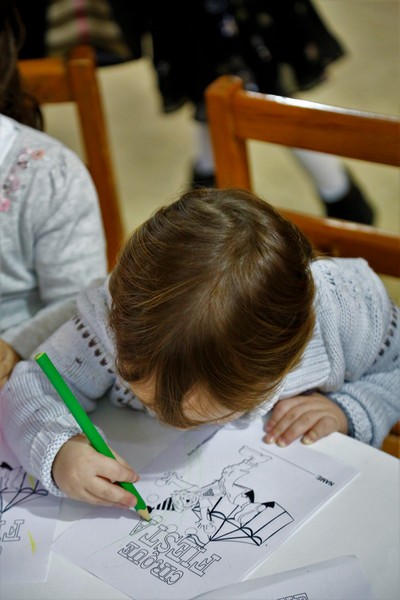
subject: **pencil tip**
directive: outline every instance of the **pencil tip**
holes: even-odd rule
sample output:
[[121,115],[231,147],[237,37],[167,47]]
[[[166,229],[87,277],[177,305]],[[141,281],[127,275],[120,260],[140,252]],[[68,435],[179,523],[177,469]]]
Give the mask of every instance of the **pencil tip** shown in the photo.
[[141,517],[147,521],[150,521],[151,519],[150,515],[147,508],[143,509],[138,509],[137,512]]

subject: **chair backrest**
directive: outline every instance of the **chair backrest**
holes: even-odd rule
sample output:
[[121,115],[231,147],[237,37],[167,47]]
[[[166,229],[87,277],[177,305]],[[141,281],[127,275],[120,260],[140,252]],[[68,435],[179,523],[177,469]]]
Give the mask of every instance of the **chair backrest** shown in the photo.
[[19,68],[25,89],[36,99],[39,104],[72,102],[76,105],[85,156],[85,162],[90,172],[97,190],[107,243],[108,264],[110,269],[114,266],[117,253],[124,238],[124,229],[116,189],[107,131],[99,85],[96,74],[96,66],[94,52],[88,45],[74,48],[67,58],[56,57],[25,60],[19,61]]
[[[251,182],[247,140],[258,140],[297,148],[301,148],[388,165],[400,166],[400,120],[393,116],[386,116],[282,97],[245,91],[240,77],[221,76],[206,89],[207,112],[215,159],[217,186],[222,187],[238,187],[251,190]],[[312,216],[292,211],[279,211],[298,225],[306,234],[318,250],[332,256],[355,257],[364,257],[375,271],[384,275],[400,277],[400,236],[385,230],[341,220]]]

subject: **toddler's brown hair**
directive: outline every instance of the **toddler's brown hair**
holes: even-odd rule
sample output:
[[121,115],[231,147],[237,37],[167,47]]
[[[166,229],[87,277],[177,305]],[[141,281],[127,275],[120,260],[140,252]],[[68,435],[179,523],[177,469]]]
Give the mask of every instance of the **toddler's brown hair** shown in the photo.
[[132,233],[110,278],[111,308],[109,321],[116,343],[116,363],[119,374],[126,381],[154,381],[155,396],[151,407],[162,421],[178,427],[186,428],[197,424],[184,416],[182,406],[185,396],[195,388],[201,389],[217,403],[232,413],[250,411],[270,397],[284,377],[298,362],[312,334],[315,320],[313,307],[314,287],[310,264],[314,257],[311,244],[295,225],[283,217],[271,206],[250,192],[237,189],[197,189],[185,193],[175,202],[162,208]]

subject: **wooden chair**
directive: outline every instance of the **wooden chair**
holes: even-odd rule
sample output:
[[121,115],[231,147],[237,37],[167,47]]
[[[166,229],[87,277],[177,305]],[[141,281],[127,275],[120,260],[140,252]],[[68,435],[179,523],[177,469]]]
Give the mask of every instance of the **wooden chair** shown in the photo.
[[114,266],[117,253],[123,240],[124,230],[116,189],[107,131],[101,96],[96,74],[96,68],[94,52],[88,45],[74,48],[66,59],[60,57],[24,60],[19,61],[19,68],[24,86],[29,94],[35,97],[39,104],[73,102],[76,106],[87,166],[91,174],[98,193],[100,207],[106,236],[108,264],[110,269]]
[[[269,142],[285,146],[305,149],[395,166],[400,166],[400,119],[393,116],[386,116],[276,96],[245,91],[240,77],[221,76],[206,89],[207,112],[216,166],[216,178],[218,187],[237,187],[252,190],[247,140],[255,140]],[[382,275],[400,278],[400,236],[384,230],[341,220],[318,217],[282,209],[281,213],[294,222],[305,232],[317,250],[331,256],[354,257],[364,257],[375,271]],[[400,422],[385,440],[383,450],[400,457]]]

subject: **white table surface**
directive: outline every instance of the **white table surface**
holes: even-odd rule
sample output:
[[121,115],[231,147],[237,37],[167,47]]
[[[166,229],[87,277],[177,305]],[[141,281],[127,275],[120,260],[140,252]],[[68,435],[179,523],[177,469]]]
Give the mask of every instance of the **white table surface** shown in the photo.
[[[262,564],[253,571],[250,578],[272,574],[308,565],[342,555],[355,554],[360,561],[366,576],[379,600],[399,600],[400,593],[400,461],[389,455],[340,434],[334,434],[314,444],[315,449],[361,470],[360,475],[326,504],[285,542]],[[104,401],[91,416],[96,424],[102,427],[111,446],[125,458],[138,471],[179,436],[182,432],[162,426],[154,419],[132,411],[115,408]],[[14,584],[3,584],[0,591],[1,600],[120,600],[127,599],[126,595],[58,555],[51,552],[48,580],[44,583]],[[56,531],[56,536],[91,509],[87,505],[63,499]]]

